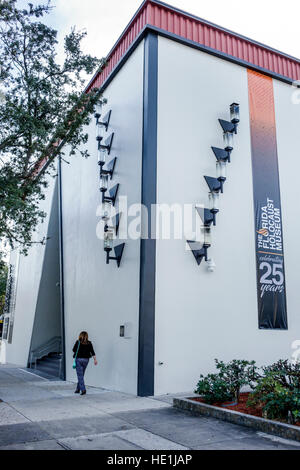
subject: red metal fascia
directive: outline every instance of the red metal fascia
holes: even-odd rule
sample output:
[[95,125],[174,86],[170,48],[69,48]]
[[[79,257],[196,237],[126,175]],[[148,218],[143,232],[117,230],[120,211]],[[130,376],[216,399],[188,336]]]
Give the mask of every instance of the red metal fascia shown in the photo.
[[120,61],[136,38],[146,25],[153,26],[159,29],[176,35],[182,38],[187,39],[221,53],[225,54],[259,68],[263,68],[272,73],[283,76],[290,80],[300,80],[300,60],[294,58],[216,25],[155,0],[145,0],[136,13],[107,57],[107,65],[101,73],[95,75],[87,87],[86,93],[95,87],[100,87],[105,81]]

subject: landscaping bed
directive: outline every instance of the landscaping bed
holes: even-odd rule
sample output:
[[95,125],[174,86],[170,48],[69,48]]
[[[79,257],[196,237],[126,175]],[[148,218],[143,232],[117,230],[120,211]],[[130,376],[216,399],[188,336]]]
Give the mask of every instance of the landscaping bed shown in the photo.
[[298,426],[288,424],[273,420],[261,418],[257,416],[239,412],[231,409],[218,406],[209,405],[193,398],[181,399],[183,398],[174,398],[173,403],[174,407],[181,410],[190,412],[196,416],[202,416],[211,417],[231,423],[248,427],[258,431],[277,436],[286,439],[296,440],[300,442],[300,427]]
[[[292,363],[287,360],[280,360],[268,366],[258,367],[254,361],[232,359],[228,364],[215,358],[216,368],[216,374],[201,375],[195,392],[200,396],[186,399],[174,399],[173,405],[178,408],[190,411],[195,414],[210,416],[246,426],[282,437],[300,441],[300,363]],[[253,391],[245,393],[240,392],[247,387]]]
[[[251,408],[247,406],[247,403],[251,393],[247,393],[241,393],[240,398],[238,403],[229,402],[217,403],[212,403],[214,407],[224,408],[229,410],[261,418],[263,418],[263,407],[259,406]],[[205,403],[203,398],[199,397],[199,398],[192,397],[191,400],[201,403]],[[300,420],[296,422],[295,421],[294,425],[300,427]],[[279,420],[273,420],[275,421],[282,422],[288,424],[283,421]]]

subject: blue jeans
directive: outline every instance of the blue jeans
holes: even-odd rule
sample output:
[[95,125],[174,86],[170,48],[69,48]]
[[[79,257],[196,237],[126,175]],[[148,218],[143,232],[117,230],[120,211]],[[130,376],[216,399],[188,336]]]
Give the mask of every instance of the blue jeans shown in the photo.
[[84,380],[84,374],[87,366],[89,362],[89,359],[85,358],[77,358],[76,361],[76,371],[78,379],[77,388],[77,390],[84,391],[86,390]]

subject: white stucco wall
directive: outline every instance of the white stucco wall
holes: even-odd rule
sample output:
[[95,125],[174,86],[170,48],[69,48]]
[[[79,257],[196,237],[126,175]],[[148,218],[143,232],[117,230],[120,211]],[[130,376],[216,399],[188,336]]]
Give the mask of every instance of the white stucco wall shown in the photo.
[[[300,195],[300,189],[297,179],[300,169],[300,162],[298,157],[300,146],[300,135],[299,131],[300,115],[300,104],[293,104],[292,96],[295,92],[295,88],[274,79],[274,91],[276,122],[278,157],[280,182],[283,230],[286,284],[287,298],[287,306],[289,333],[286,340],[286,345],[287,353],[290,353],[290,344],[291,340],[300,340],[300,291],[299,286],[300,282],[299,269],[300,264],[299,231],[300,227],[298,202]],[[299,99],[299,90],[296,90],[296,99]]]
[[[11,345],[6,340],[6,362],[26,367],[28,359],[34,321],[41,277],[46,245],[34,244],[30,249],[27,256],[19,255],[17,249],[11,252],[10,262],[16,267],[15,279],[16,285],[14,324],[12,339]],[[33,238],[34,241],[39,241],[47,236],[49,219],[52,203],[56,178],[49,178],[49,185],[45,192],[46,196],[45,200],[41,202],[40,207],[47,215],[43,223],[38,225],[37,230]]]
[[[135,394],[137,389],[138,338],[139,288],[139,271],[140,241],[130,240],[126,242],[121,266],[118,270],[115,260],[107,265],[102,241],[96,237],[96,227],[100,220],[96,215],[96,211],[101,202],[101,195],[99,189],[99,168],[97,161],[96,127],[94,118],[88,130],[89,134],[88,146],[91,157],[86,160],[78,156],[72,157],[70,166],[63,163],[62,175],[63,181],[63,224],[64,246],[66,350],[67,380],[76,381],[76,375],[72,367],[72,348],[81,330],[88,331],[100,363],[97,368],[90,364],[86,373],[86,381],[88,385],[99,386]],[[128,205],[141,202],[142,123],[143,119],[143,41],[106,89],[103,96],[109,100],[105,109],[112,111],[108,133],[115,132],[110,158],[118,157],[113,180],[109,183],[111,187],[120,182],[119,197],[128,196]],[[119,336],[120,325],[128,322],[132,324],[132,339],[124,339]],[[121,218],[120,230],[124,229],[125,219]]]
[[257,360],[260,365],[291,356],[291,342],[299,337],[300,326],[297,260],[300,256],[297,233],[299,222],[295,215],[295,202],[300,197],[295,178],[300,161],[296,158],[300,139],[297,126],[300,116],[300,107],[292,106],[289,101],[290,86],[275,82],[275,95],[283,221],[289,331],[265,331],[258,328],[252,176],[247,74],[246,69],[159,36],[158,133],[157,203],[197,204],[207,203],[208,188],[203,176],[215,176],[215,159],[210,146],[223,147],[222,132],[217,118],[229,119],[229,105],[234,101],[240,103],[241,120],[221,201],[220,212],[217,216],[217,226],[213,228],[213,243],[208,255],[216,261],[216,272],[209,273],[205,262],[198,267],[192,254],[185,250],[185,240],[157,241],[156,279],[155,394],[195,389],[199,374],[214,371],[214,357],[227,361],[236,358]]

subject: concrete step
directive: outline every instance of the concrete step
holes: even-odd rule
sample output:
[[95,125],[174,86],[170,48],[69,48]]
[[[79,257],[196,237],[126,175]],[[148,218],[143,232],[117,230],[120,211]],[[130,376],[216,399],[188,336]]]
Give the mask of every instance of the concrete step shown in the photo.
[[62,353],[50,353],[47,357],[49,358],[60,359],[62,358]]
[[44,372],[50,375],[57,375],[58,377],[59,371],[59,365],[53,364],[42,363],[38,363],[37,366],[37,370],[39,370]]
[[36,369],[34,363],[31,370],[40,372],[47,375],[48,376],[55,377],[59,377],[60,367],[62,359],[62,354],[60,353],[50,353],[50,354],[41,359],[37,360]]
[[37,365],[38,364],[44,365],[43,364],[51,366],[52,365],[58,368],[61,361],[61,359],[53,359],[50,357],[48,357],[39,361],[37,361]]

